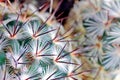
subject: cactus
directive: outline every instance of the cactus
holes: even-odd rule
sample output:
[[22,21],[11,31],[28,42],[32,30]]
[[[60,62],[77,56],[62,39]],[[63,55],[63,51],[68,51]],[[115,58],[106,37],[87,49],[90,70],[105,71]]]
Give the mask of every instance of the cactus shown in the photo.
[[[64,25],[62,22],[64,18],[57,20],[57,19],[62,13],[56,17],[56,12],[59,8],[63,0],[57,0],[58,3],[54,2],[58,5],[55,9],[53,0],[49,0],[44,3],[40,4],[44,4],[38,8],[35,5],[37,4],[36,0],[32,0],[33,4],[29,3],[29,1],[25,1],[25,3],[21,3],[16,0],[12,3],[8,0],[1,0],[0,3],[0,61],[0,73],[1,77],[0,80],[119,80],[119,76],[120,64],[119,65],[120,57],[120,44],[120,34],[119,36],[120,26],[119,19],[120,17],[119,12],[120,0],[80,0],[82,1],[76,0],[74,1],[74,5]],[[53,12],[51,11],[54,7]]]
[[[90,69],[82,70],[80,69],[82,65],[81,61],[79,60],[76,61],[72,59],[75,55],[75,51],[77,51],[77,49],[73,48],[74,44],[74,40],[76,43],[76,40],[72,39],[69,36],[73,30],[72,26],[67,32],[62,25],[56,21],[54,20],[52,23],[53,15],[55,14],[50,14],[46,12],[39,12],[32,4],[26,5],[28,4],[20,4],[17,2],[11,3],[9,0],[5,2],[0,2],[1,4],[0,8],[4,10],[0,13],[1,17],[0,30],[0,73],[1,77],[0,80],[70,80],[74,79],[73,80],[81,79],[82,78],[78,77],[80,74],[88,73],[92,71]],[[44,6],[44,4],[43,7],[40,7],[41,10]]]

